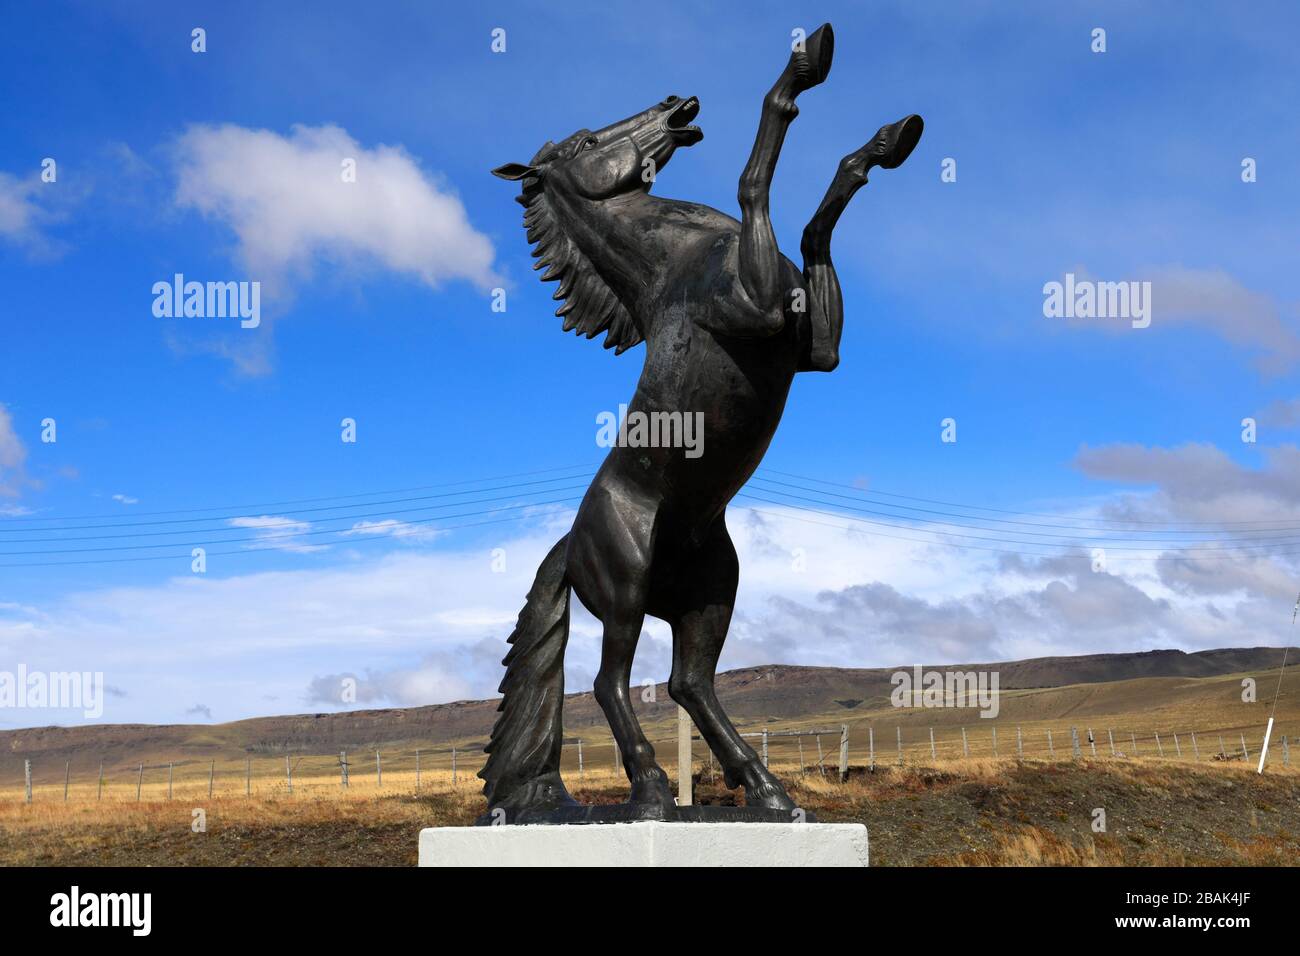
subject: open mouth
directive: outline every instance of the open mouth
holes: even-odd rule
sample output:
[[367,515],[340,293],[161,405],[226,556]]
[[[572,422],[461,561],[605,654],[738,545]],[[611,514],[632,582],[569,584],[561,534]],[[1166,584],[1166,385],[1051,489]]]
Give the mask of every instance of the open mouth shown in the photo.
[[703,134],[699,127],[690,123],[698,115],[700,108],[699,100],[693,96],[681,101],[664,119],[664,127],[673,137],[676,142],[681,145],[691,145],[703,139]]

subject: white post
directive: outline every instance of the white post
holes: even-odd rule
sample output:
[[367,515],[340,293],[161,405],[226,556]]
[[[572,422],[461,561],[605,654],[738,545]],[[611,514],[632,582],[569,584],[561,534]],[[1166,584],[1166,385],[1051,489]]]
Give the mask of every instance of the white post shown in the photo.
[[1283,752],[1283,766],[1289,766],[1289,747],[1288,738],[1285,734],[1282,738]]
[[290,758],[287,754],[285,758],[286,770],[286,776],[288,792],[292,795],[292,770]]
[[168,777],[168,785],[167,796],[168,800],[172,800],[173,790],[173,764],[169,761],[168,770],[169,770]]
[[1163,758],[1163,748],[1159,737],[1158,732],[1153,732],[1158,751],[1158,755]]
[[805,771],[805,764],[802,740],[802,735],[799,735],[797,739],[798,744],[799,762],[800,774],[803,775]]
[[1195,757],[1199,762],[1199,749],[1195,734],[1193,731],[1191,734],[1191,738],[1194,750]]
[[874,773],[875,765],[874,740],[874,727],[869,725],[869,768]]
[[1139,752],[1134,732],[1131,732],[1131,742],[1133,751],[1136,756]]
[[897,734],[897,742],[898,766],[903,766],[904,762],[901,735],[901,725],[896,728]]
[[968,759],[969,756],[969,751],[967,735],[965,726],[961,728],[963,745],[963,756]]
[[380,753],[377,749],[375,753],[376,760],[377,782],[377,787],[382,788],[382,766]]
[[1175,731],[1173,735],[1176,751],[1176,756],[1181,758],[1181,746],[1179,741],[1178,736]]
[[1091,727],[1087,728],[1087,734],[1092,756],[1096,758],[1097,754],[1096,753],[1095,736]]
[[415,752],[415,768],[416,772],[415,787],[417,793],[420,789],[421,779],[420,750],[417,748]]
[[97,802],[102,798],[103,776],[103,760],[100,761],[99,769],[97,791]]
[[769,765],[769,751],[768,740],[769,742],[768,728],[764,727],[762,731],[762,763],[766,769]]
[[341,788],[346,789],[349,787],[348,772],[348,767],[345,750],[340,751],[340,758]]
[[816,737],[818,752],[818,762],[819,772],[821,776],[825,777],[824,758],[824,753],[820,733]]
[[1113,731],[1112,729],[1108,729],[1108,735],[1112,757],[1118,756],[1114,740]]
[[849,731],[847,725],[842,725],[840,744],[839,767],[839,778],[841,783],[845,782],[848,776],[849,762]]
[[1241,741],[1242,751],[1243,758],[1248,760],[1249,758],[1248,752],[1244,738],[1244,731],[1240,736]]
[[[1270,716],[1266,729],[1258,767],[1257,774],[1262,774],[1266,760],[1271,732],[1274,722],[1274,718]],[[65,786],[65,800],[66,798],[66,784]]]
[[991,728],[992,749],[994,758],[998,756],[996,727],[994,724]]
[[70,760],[65,762],[65,776],[64,799],[65,804],[68,799],[68,795],[70,771]]
[[[678,741],[678,806],[691,806],[693,801],[692,756],[692,744],[691,740],[693,727],[691,719],[685,708],[679,705],[677,709]],[[581,744],[579,740],[579,760],[581,769]],[[765,746],[764,762],[766,766],[766,748]]]
[[1021,728],[1017,725],[1017,751],[1018,759],[1023,759],[1023,741]]
[[582,746],[582,740],[579,736],[577,739],[577,752],[578,772],[580,780],[582,780],[584,776],[584,770]]
[[1079,759],[1081,756],[1080,742],[1076,727],[1071,727],[1072,753],[1074,759]]
[[1220,756],[1226,759],[1226,750],[1223,739],[1221,733],[1218,737],[1220,745]]
[[933,728],[929,727],[929,732],[930,746],[931,748],[932,762],[937,760],[935,741]]
[[1054,748],[1052,734],[1049,728],[1047,731],[1047,737],[1049,752],[1049,756],[1054,759]]
[[32,801],[32,790],[31,763],[29,759],[24,759],[24,765],[25,787],[25,800],[29,805]]

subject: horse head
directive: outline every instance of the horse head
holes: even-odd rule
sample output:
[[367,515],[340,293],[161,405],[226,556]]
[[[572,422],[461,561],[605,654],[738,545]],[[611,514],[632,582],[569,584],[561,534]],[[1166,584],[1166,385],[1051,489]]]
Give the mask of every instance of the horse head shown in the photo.
[[701,130],[690,123],[699,112],[699,101],[694,97],[670,96],[662,102],[599,130],[579,130],[558,143],[547,142],[529,164],[508,163],[491,171],[500,178],[522,182],[524,194],[520,201],[527,205],[528,192],[542,189],[553,190],[591,200],[603,200],[637,191],[648,191],[658,172],[664,168],[677,148],[695,144],[703,138]]

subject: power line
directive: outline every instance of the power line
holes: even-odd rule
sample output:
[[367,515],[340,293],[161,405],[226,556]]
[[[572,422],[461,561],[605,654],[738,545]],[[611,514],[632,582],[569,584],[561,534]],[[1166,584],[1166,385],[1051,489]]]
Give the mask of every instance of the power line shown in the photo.
[[[319,502],[398,494],[498,481],[580,469],[591,472],[594,466],[587,464],[543,469],[525,472],[452,482],[419,486],[383,491],[364,492],[353,494],[294,499],[238,505],[228,505],[155,511],[133,512],[128,515],[116,515],[102,514],[53,517],[0,516],[0,522],[21,522],[86,520],[146,517],[165,515],[186,514],[209,511],[250,510]],[[552,480],[564,480],[562,476]],[[35,530],[56,530],[52,529],[30,529]]]

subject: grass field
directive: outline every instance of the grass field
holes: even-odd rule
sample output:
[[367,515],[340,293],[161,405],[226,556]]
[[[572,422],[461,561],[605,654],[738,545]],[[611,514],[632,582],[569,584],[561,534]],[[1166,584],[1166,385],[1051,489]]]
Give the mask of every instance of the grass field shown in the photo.
[[[973,758],[902,767],[854,768],[847,782],[792,767],[776,767],[797,802],[826,822],[864,822],[870,832],[873,865],[1295,865],[1300,858],[1300,773],[1294,767],[1273,769],[1261,777],[1239,763],[1113,758],[1051,761]],[[414,865],[418,829],[436,825],[469,825],[484,807],[475,780],[453,787],[448,774],[423,773],[418,794],[411,774],[385,774],[384,787],[358,780],[345,790],[331,777],[299,778],[293,790],[266,788],[250,796],[222,792],[208,799],[206,783],[174,785],[170,801],[154,787],[139,800],[116,790],[100,798],[5,800],[0,804],[0,862],[6,865]],[[577,799],[607,804],[625,799],[626,783],[605,768],[570,781]],[[707,772],[697,775],[697,803],[736,803],[739,795],[710,784]],[[1093,832],[1095,808],[1106,811],[1106,833]],[[195,833],[195,809],[205,813],[206,831]]]
[[[1241,675],[1207,678],[1157,678],[1003,692],[996,721],[954,708],[895,708],[880,703],[812,713],[795,720],[743,722],[744,732],[799,730],[804,737],[770,736],[768,758],[799,804],[827,822],[858,821],[870,828],[873,865],[1297,864],[1300,860],[1300,753],[1289,753],[1300,732],[1300,674],[1293,669],[1283,679],[1267,772],[1254,773],[1277,678],[1259,689],[1260,703],[1243,700]],[[149,749],[144,737],[138,762],[119,760],[100,776],[94,753],[35,763],[32,802],[26,802],[20,760],[9,754],[0,781],[0,864],[207,865],[411,865],[422,826],[470,824],[485,807],[476,774],[483,756],[476,741],[458,741],[454,782],[449,742],[389,744],[348,752],[349,787],[341,787],[339,754],[241,754],[215,741],[203,757]],[[606,729],[589,727],[573,730],[563,751],[566,783],[581,802],[610,803],[626,799],[626,786]],[[725,790],[703,743],[696,741],[692,757],[697,803],[743,803],[743,795]],[[662,765],[676,778],[675,720],[645,721]],[[838,780],[840,727],[849,727],[849,779]],[[1095,809],[1106,811],[1106,832],[1092,830]],[[206,832],[194,831],[194,810],[206,816]],[[1073,758],[1072,727],[1080,734],[1080,757]],[[818,730],[826,774],[818,767]],[[582,740],[583,769],[578,769],[578,739]]]

